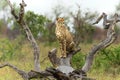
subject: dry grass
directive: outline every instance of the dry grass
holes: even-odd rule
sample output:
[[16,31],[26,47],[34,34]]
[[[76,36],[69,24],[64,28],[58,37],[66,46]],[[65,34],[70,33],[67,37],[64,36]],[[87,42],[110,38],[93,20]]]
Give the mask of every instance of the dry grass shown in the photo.
[[97,73],[89,73],[88,76],[91,76],[89,77],[97,80],[120,80],[120,75],[116,75],[104,73],[100,73],[96,72]]
[[20,76],[13,70],[7,67],[0,69],[0,80],[24,80],[20,77],[22,76]]
[[[23,45],[21,50],[21,54],[18,55],[23,55],[19,57],[21,58],[17,58],[14,60],[10,60],[6,62],[8,62],[12,64],[13,64],[21,69],[26,70],[24,71],[28,71],[32,69],[33,69],[33,51],[29,44],[27,43]],[[49,51],[54,48],[52,47],[43,46],[45,45],[43,44],[38,45],[40,46],[40,62],[43,61],[41,64],[41,69],[43,70],[47,67],[52,66],[47,57],[48,54],[48,50]],[[15,71],[7,67],[0,69],[0,80],[23,80]],[[97,80],[120,80],[120,75],[115,75],[102,73],[98,73],[96,69],[96,72],[92,73],[93,72],[89,72],[88,76],[91,78],[93,78]],[[89,49],[90,50],[92,46],[91,44],[82,44],[80,45],[82,49],[83,54],[84,53],[88,53]],[[1,55],[1,51],[0,53]]]

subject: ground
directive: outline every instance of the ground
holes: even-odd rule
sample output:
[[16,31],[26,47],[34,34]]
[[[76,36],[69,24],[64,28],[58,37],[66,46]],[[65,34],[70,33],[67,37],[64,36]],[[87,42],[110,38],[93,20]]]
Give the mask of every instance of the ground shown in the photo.
[[[7,59],[6,62],[7,62],[8,62],[15,65],[16,66],[21,69],[26,70],[24,71],[28,71],[32,69],[33,69],[33,57],[32,50],[29,44],[27,43],[23,45],[21,51],[22,52],[18,55],[22,55],[23,56],[19,56],[15,55],[15,58],[17,59],[12,59],[7,61]],[[101,71],[97,69],[91,68],[91,69],[88,73],[88,77],[93,78],[97,80],[120,80],[120,74],[107,73],[104,71],[101,72]],[[51,47],[49,47],[45,45],[42,43],[43,44],[39,44],[41,53],[40,54],[41,67],[43,71],[46,67],[52,66],[52,64],[50,63],[48,58],[45,57],[48,55],[48,51],[57,46],[55,46],[55,45]],[[20,76],[13,70],[10,68],[6,67],[1,69],[0,70],[0,80],[24,80],[20,77],[22,76]],[[81,46],[82,52],[86,53],[92,48],[90,47],[94,44],[81,44]],[[0,63],[1,63],[5,62],[5,61],[2,61]],[[59,49],[58,52],[60,52]],[[1,52],[0,55],[2,54]],[[89,50],[86,50],[87,49]],[[43,60],[44,59],[46,60]]]

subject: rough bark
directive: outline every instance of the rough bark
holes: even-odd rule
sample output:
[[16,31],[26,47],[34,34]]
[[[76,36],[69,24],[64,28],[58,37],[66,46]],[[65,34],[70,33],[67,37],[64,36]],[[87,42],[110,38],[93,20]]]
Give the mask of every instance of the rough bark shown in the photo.
[[[13,16],[14,16],[16,20],[22,27],[26,33],[27,36],[29,41],[30,41],[33,47],[34,51],[34,63],[35,69],[28,72],[26,72],[8,63],[7,63],[0,65],[0,68],[2,68],[6,66],[10,67],[11,68],[16,71],[19,75],[21,75],[24,80],[29,80],[34,78],[38,79],[39,78],[45,78],[43,79],[47,78],[51,80],[53,80],[53,78],[59,80],[95,80],[93,79],[87,78],[87,76],[86,74],[90,69],[91,68],[94,57],[94,56],[97,52],[98,51],[102,49],[107,47],[114,42],[116,38],[115,31],[115,24],[120,21],[120,20],[116,19],[119,17],[117,16],[119,15],[115,14],[114,19],[110,21],[110,20],[107,19],[107,15],[104,13],[102,14],[94,24],[98,23],[103,17],[104,20],[103,25],[106,26],[107,26],[108,30],[107,34],[106,39],[101,42],[97,45],[88,53],[85,64],[84,65],[82,68],[83,69],[76,69],[75,71],[74,67],[73,69],[70,63],[71,59],[76,53],[80,51],[80,49],[76,49],[75,51],[68,53],[66,58],[58,58],[56,54],[57,54],[57,49],[54,49],[50,51],[48,56],[51,62],[55,68],[47,68],[46,70],[42,71],[40,71],[39,54],[40,51],[38,46],[29,28],[23,18],[24,14],[24,8],[26,5],[23,0],[22,1],[22,3],[20,5],[20,11],[19,15],[16,14],[14,9],[13,9],[12,5],[9,0],[7,0],[9,5],[11,8],[11,12]],[[109,22],[109,26],[108,24]]]
[[[109,46],[111,45],[109,44],[112,44],[115,40],[117,37],[115,31],[115,25],[118,21],[119,23],[118,16],[116,13],[113,20],[109,20],[108,21],[107,16],[104,12],[96,21],[96,22],[92,24],[97,24],[103,17],[103,26],[107,26],[108,28],[106,39],[101,42],[97,45],[92,48],[94,49],[90,49],[92,50],[88,53],[85,64],[84,65],[82,68],[82,69],[84,72],[88,72],[92,65],[93,59],[94,59],[94,55],[97,54],[97,50],[98,51]],[[108,23],[109,25],[110,26],[107,25]]]
[[52,50],[51,50],[48,55],[49,58],[54,67],[61,66],[62,65],[67,66],[71,66],[70,61],[73,56],[74,55],[82,49],[79,48],[73,52],[69,53],[66,58],[58,58],[56,54],[57,54],[57,49],[56,48]]
[[24,8],[26,5],[24,1],[25,0],[22,0],[22,3],[20,3],[20,10],[18,16],[15,12],[15,10],[12,5],[10,1],[8,0],[7,1],[11,9],[11,13],[14,17],[16,20],[21,26],[24,30],[26,34],[28,39],[32,45],[32,46],[34,50],[34,66],[35,70],[36,70],[40,71],[40,67],[39,56],[40,51],[35,39],[34,38],[28,26],[23,18],[24,16]]

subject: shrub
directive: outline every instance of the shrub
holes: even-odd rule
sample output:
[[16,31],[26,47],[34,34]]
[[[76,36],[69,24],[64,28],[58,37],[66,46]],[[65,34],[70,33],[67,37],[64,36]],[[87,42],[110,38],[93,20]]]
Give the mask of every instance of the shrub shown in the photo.
[[[120,62],[120,44],[119,46],[113,47],[112,47],[105,49],[102,50],[97,54],[95,59],[94,62],[93,68],[108,72],[112,70],[112,72],[113,74],[113,71],[118,70],[119,70]],[[115,71],[117,72],[119,71]]]
[[[104,49],[98,52],[98,54],[96,54],[94,60],[93,64],[92,69],[97,69],[97,71],[108,72],[113,73],[118,72],[116,73],[120,72],[120,66],[119,68],[120,64],[120,45],[115,47],[110,47],[106,49]],[[81,53],[79,53],[75,55],[74,56],[72,59],[72,66],[75,68],[80,68],[84,65],[85,61],[85,55],[84,54],[80,52]]]
[[[19,54],[21,50],[20,50],[21,49],[21,44],[19,43],[19,40],[10,41],[10,40],[5,38],[5,39],[0,39],[0,53],[3,53],[0,55],[0,60],[5,61],[5,60],[11,60],[11,59],[15,59],[15,55],[18,53]],[[18,52],[19,52],[19,53]],[[13,58],[14,57],[14,58]]]
[[72,66],[75,68],[81,68],[83,66],[85,59],[85,55],[82,55],[84,54],[80,52],[78,53],[77,54],[73,56],[72,61]]

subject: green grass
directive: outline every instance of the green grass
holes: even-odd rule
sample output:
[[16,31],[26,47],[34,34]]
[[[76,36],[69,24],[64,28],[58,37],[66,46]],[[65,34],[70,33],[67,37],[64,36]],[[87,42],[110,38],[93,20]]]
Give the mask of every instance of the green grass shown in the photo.
[[[23,70],[28,71],[29,71],[34,68],[33,63],[34,65],[33,58],[33,50],[29,43],[27,42],[25,42],[21,47],[16,50],[15,51],[16,52],[11,54],[13,54],[12,58],[4,59],[6,60],[1,60],[0,63],[8,62]],[[100,58],[101,60],[103,57],[102,58],[103,55],[101,54],[99,54],[95,56],[96,58],[96,60],[94,60],[94,64],[95,62],[96,64],[93,65],[91,69],[88,73],[88,77],[93,78],[97,80],[120,80],[120,73],[115,73],[113,72],[117,70],[115,69],[120,69],[119,66],[115,66],[118,68],[113,67],[113,65],[109,66],[109,70],[104,69],[104,67],[102,66],[96,65],[97,63],[95,61],[99,62],[100,64],[101,62]],[[57,46],[59,46],[54,43],[54,46],[49,46],[51,47],[44,45],[46,44],[41,43],[39,44],[40,50],[40,59],[41,69],[43,70],[47,67],[53,66],[52,65],[47,57],[48,53],[48,51],[49,51],[55,47]],[[93,44],[82,44],[80,45],[82,50],[81,51],[79,56],[79,54],[75,55],[76,59],[74,57],[73,62],[75,64],[71,64],[75,67],[73,68],[78,68],[78,67],[83,65],[84,64],[84,60],[85,56],[89,51],[91,48]],[[6,67],[5,68],[1,68],[0,71],[0,80],[23,80],[15,71],[10,68]],[[18,42],[14,41],[9,41],[11,42],[9,43],[13,46],[13,50],[14,50],[15,46],[16,45],[12,45],[13,44],[21,45],[16,43]],[[11,50],[12,49],[6,46],[8,45],[4,45],[4,49],[10,49],[10,51],[12,52],[15,52]],[[113,49],[113,47],[119,47],[115,45],[113,45],[108,49]],[[0,57],[4,54],[2,53],[4,52],[0,51]],[[59,54],[59,50],[58,48],[58,52]],[[83,56],[84,58],[80,57]],[[105,61],[104,64],[106,64]],[[1,44],[0,47],[2,46]],[[82,63],[77,63],[80,62]],[[101,57],[99,57],[100,55]],[[44,62],[41,62],[42,61]]]

